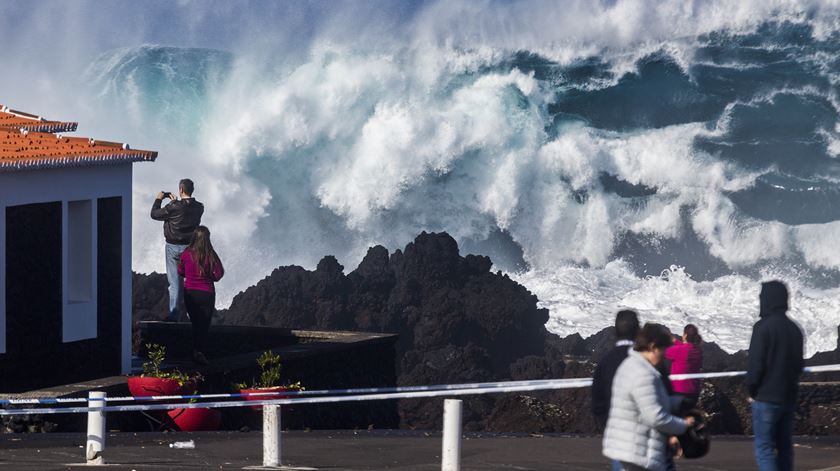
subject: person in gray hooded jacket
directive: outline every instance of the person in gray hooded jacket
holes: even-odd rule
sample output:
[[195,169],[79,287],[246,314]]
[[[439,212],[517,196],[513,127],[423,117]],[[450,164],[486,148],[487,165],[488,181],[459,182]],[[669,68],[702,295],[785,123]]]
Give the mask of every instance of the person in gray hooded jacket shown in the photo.
[[681,418],[670,414],[672,405],[660,373],[655,366],[661,363],[666,349],[674,342],[668,328],[658,324],[648,323],[643,327],[627,357],[618,368],[613,383],[611,404],[603,441],[603,454],[608,458],[619,461],[625,470],[644,470],[664,471],[667,467],[667,458],[670,451],[668,444],[668,435],[681,435],[695,422],[693,417]]

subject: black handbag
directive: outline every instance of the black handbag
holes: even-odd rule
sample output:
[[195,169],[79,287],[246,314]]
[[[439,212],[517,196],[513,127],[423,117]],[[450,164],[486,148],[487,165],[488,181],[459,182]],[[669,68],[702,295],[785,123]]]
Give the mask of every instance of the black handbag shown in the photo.
[[694,409],[685,414],[695,418],[695,424],[688,428],[686,432],[678,437],[684,458],[693,459],[704,457],[709,452],[710,446],[710,435],[707,429],[705,413],[698,409]]

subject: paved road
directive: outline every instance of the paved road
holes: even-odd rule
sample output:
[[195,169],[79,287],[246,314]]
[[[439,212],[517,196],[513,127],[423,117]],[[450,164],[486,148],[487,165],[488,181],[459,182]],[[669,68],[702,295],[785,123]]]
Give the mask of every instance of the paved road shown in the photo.
[[[332,470],[440,470],[440,435],[420,432],[380,431],[298,432],[283,433],[283,460],[286,465]],[[107,469],[144,470],[188,470],[237,469],[261,464],[261,434],[257,432],[208,432],[204,433],[119,433],[109,435],[106,447],[106,461],[120,465]],[[600,438],[592,437],[470,435],[463,443],[463,470],[602,470],[608,467],[600,454]],[[84,436],[80,434],[26,434],[22,435],[0,435],[0,469],[31,470],[80,469],[72,464],[82,462]],[[711,455],[701,460],[679,460],[679,470],[753,470],[751,440],[744,438],[717,437],[714,441]],[[840,471],[840,437],[820,438],[804,437],[796,440],[797,469],[807,470]],[[188,450],[168,448],[169,442],[194,439],[195,449]]]

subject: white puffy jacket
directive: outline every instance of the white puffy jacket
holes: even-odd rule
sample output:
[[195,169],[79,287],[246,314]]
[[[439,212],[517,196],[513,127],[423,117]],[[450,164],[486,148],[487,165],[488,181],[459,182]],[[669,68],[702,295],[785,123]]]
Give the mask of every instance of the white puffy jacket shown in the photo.
[[687,426],[685,420],[670,414],[671,402],[659,373],[640,353],[630,348],[628,356],[619,367],[613,380],[612,393],[609,415],[603,439],[603,454],[608,458],[634,464],[650,470],[665,470],[665,462],[667,450],[667,436],[685,433]]

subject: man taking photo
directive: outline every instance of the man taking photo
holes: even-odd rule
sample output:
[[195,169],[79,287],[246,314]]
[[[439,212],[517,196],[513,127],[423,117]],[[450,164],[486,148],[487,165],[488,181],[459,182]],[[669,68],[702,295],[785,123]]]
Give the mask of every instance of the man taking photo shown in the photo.
[[[177,268],[181,255],[188,245],[194,231],[200,224],[204,209],[204,205],[193,198],[194,184],[191,179],[182,179],[179,183],[179,199],[175,199],[173,194],[162,191],[158,193],[151,210],[151,219],[164,222],[164,235],[166,242],[165,252],[167,277],[169,285],[169,312],[166,322],[178,322],[180,315],[179,308],[183,298],[183,278],[179,276]],[[168,198],[172,200],[166,206],[162,207],[163,198]]]

